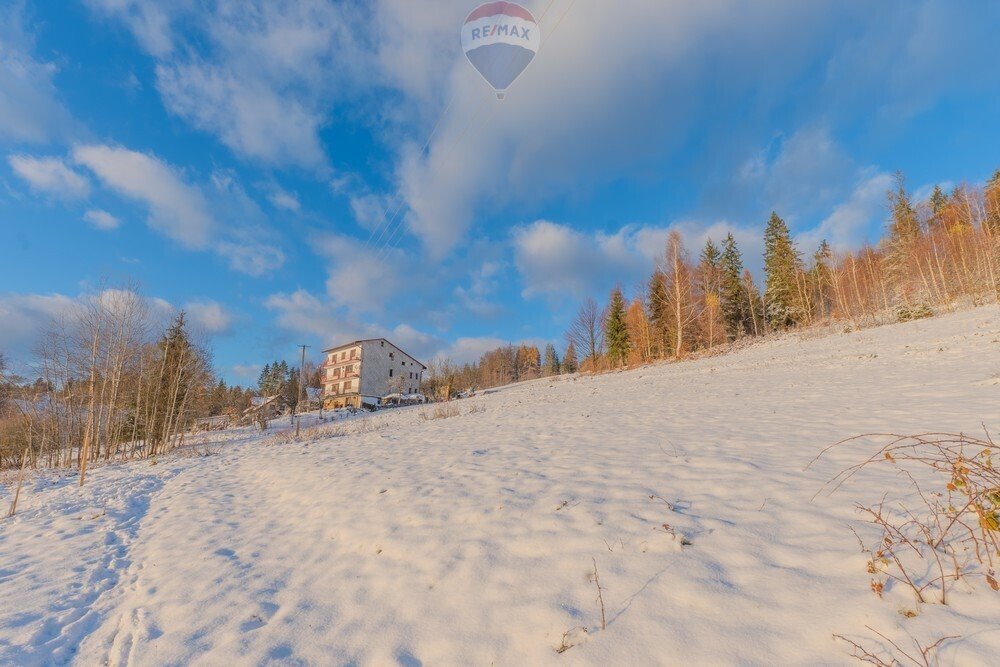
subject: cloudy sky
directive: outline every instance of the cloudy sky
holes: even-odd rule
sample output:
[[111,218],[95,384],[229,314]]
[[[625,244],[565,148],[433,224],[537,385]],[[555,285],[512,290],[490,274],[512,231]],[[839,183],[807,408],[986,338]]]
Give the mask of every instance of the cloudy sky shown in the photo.
[[0,0],[0,351],[24,362],[37,329],[84,294],[133,279],[164,309],[184,308],[211,343],[219,371],[230,381],[250,382],[266,360],[295,357],[297,343],[320,347],[363,336],[385,335],[421,357],[440,353],[467,360],[504,341],[558,341],[581,297],[604,294],[617,282],[632,291],[651,268],[671,226],[680,229],[693,248],[733,230],[751,267],[760,266],[761,228],[772,208],[787,219],[806,252],[824,238],[844,249],[878,237],[886,217],[885,193],[897,168],[918,192],[938,183],[983,183],[1000,164],[1000,2],[938,0],[702,0],[524,0],[541,23],[542,47],[535,61],[500,103],[460,51],[460,27],[477,0],[65,0]]

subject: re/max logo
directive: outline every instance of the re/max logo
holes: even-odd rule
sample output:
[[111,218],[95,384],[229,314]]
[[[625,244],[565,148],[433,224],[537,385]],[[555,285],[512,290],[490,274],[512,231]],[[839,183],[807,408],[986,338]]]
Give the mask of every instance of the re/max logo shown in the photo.
[[482,28],[474,28],[471,33],[472,40],[484,39],[497,36],[507,36],[530,40],[530,34],[531,30],[528,28],[520,28],[516,26],[505,24],[496,24]]

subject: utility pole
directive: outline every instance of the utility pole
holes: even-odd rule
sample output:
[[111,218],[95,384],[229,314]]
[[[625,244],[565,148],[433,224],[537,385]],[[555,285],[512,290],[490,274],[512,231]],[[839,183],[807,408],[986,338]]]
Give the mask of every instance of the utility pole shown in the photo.
[[301,398],[305,388],[303,380],[304,376],[304,371],[305,351],[310,346],[304,345],[300,345],[301,351],[301,358],[300,363],[297,401],[295,410],[297,415],[296,424],[296,440],[299,436],[300,430],[301,414],[299,408],[301,404]]

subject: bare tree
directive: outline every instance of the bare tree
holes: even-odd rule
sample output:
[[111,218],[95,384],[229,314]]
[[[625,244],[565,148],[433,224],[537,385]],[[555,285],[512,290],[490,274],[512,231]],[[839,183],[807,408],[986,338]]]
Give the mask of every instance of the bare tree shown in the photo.
[[577,350],[582,350],[586,352],[586,358],[592,366],[596,366],[603,352],[604,343],[602,329],[602,319],[600,310],[596,302],[592,297],[588,297],[584,302],[566,334],[566,342],[572,342]]
[[693,271],[686,257],[686,253],[679,231],[673,230],[669,235],[661,269],[666,279],[665,303],[668,320],[668,341],[675,357],[680,357],[693,341],[688,339],[688,332],[692,325],[700,317],[700,310],[695,302],[693,286]]

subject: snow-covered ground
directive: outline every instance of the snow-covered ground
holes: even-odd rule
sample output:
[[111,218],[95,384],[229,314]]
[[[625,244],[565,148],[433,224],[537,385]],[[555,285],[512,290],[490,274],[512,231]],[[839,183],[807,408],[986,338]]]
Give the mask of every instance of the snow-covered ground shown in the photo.
[[[70,475],[34,477],[25,489],[17,518],[0,522],[0,664],[277,664],[438,665],[853,664],[846,645],[831,638],[837,632],[870,644],[868,625],[908,648],[954,634],[940,649],[941,664],[994,665],[1000,655],[1000,595],[980,585],[958,587],[949,605],[917,605],[899,588],[880,600],[870,592],[865,563],[849,525],[866,534],[853,504],[907,491],[907,484],[886,469],[860,476],[833,495],[814,495],[835,472],[866,457],[874,443],[836,449],[807,471],[804,466],[827,444],[863,432],[1000,431],[1000,311],[995,307],[823,339],[794,335],[725,356],[602,376],[535,381],[449,405],[461,415],[425,420],[438,406],[414,407],[345,422],[338,436],[297,441],[239,433],[217,437],[208,457],[200,448],[150,463],[97,467],[82,490]],[[596,562],[604,592],[606,630],[590,574]]]

